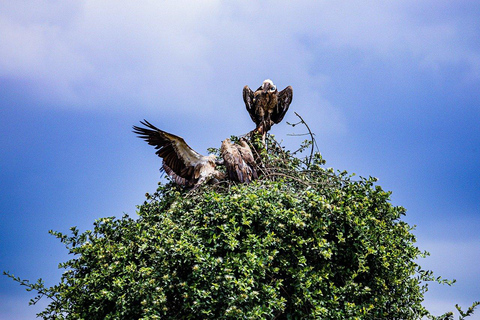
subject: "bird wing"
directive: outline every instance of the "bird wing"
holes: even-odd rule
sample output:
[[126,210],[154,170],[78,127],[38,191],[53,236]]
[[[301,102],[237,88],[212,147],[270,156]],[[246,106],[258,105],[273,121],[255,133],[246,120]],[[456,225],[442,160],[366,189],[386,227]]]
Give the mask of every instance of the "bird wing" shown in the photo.
[[242,158],[246,164],[249,168],[248,172],[250,180],[258,179],[258,175],[256,169],[257,165],[254,159],[254,157],[252,151],[250,147],[244,139],[243,138],[239,140],[239,145],[236,145],[236,146],[240,153]]
[[290,104],[291,104],[293,96],[293,90],[291,86],[288,86],[283,90],[278,93],[277,101],[277,105],[274,111],[271,116],[271,120],[275,123],[277,124],[282,121],[283,118],[288,110]]
[[243,176],[242,171],[240,167],[242,160],[240,155],[237,149],[233,147],[233,145],[229,139],[225,139],[222,143],[220,151],[222,156],[227,173],[230,179],[243,182]]
[[[231,180],[236,181],[243,183],[250,183],[253,179],[258,177],[256,172],[254,168],[247,163],[242,150],[242,146],[234,143],[231,143],[229,139],[227,139],[222,142],[221,149],[221,153],[224,160],[224,164],[228,175]],[[245,149],[244,152],[247,153]],[[247,144],[248,150],[249,148]],[[250,154],[251,156],[251,149]],[[253,155],[252,158],[253,161]]]
[[162,168],[172,179],[176,184],[186,186],[188,187],[192,185],[194,181],[190,180],[188,180],[176,174],[172,169],[167,166],[165,162],[163,162],[162,167]]
[[[184,139],[178,136],[168,133],[157,128],[145,120],[140,122],[148,128],[133,126],[134,132],[141,138],[157,149],[156,154],[163,159],[164,164],[163,168],[168,174],[176,179],[170,172],[172,172],[177,176],[189,180],[193,179],[196,165],[201,162],[204,157],[188,146]],[[165,165],[169,170],[165,170]]]
[[254,99],[254,92],[247,86],[246,85],[243,89],[243,99],[246,106],[246,108],[253,122],[257,123],[257,118],[255,110],[255,105],[253,101]]
[[237,145],[237,149],[239,150],[244,161],[249,165],[253,167],[256,165],[253,154],[250,147],[246,141],[243,138],[239,140],[239,145]]

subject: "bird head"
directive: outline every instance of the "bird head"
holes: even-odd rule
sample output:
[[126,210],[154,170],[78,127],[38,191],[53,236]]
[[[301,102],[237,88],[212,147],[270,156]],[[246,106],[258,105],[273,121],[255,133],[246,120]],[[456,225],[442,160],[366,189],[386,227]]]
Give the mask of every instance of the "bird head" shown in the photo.
[[214,168],[218,165],[223,165],[223,159],[217,159],[216,155],[212,154],[211,154],[207,156],[206,159],[209,165],[213,167]]
[[272,80],[269,79],[265,79],[261,87],[258,89],[260,89],[265,93],[273,93],[277,92],[277,88],[276,87],[272,81]]

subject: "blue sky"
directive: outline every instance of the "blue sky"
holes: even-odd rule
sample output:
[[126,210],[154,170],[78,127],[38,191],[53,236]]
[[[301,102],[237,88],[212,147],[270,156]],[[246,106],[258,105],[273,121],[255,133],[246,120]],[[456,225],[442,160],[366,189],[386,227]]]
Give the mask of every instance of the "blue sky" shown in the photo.
[[[135,215],[136,205],[143,202],[145,193],[155,191],[160,163],[152,148],[131,134],[131,126],[145,118],[162,129],[182,136],[195,150],[205,154],[208,147],[219,146],[223,138],[248,132],[254,127],[242,103],[242,86],[256,87],[268,77],[281,89],[291,84],[295,97],[284,121],[295,122],[294,110],[305,118],[315,133],[319,148],[329,167],[366,176],[376,176],[382,188],[393,191],[392,202],[407,208],[406,222],[414,225],[419,247],[432,253],[419,264],[445,277],[458,279],[453,287],[431,285],[424,304],[438,314],[453,309],[455,302],[465,307],[480,299],[480,95],[480,3],[476,1],[409,0],[403,1],[258,1],[246,3],[238,1],[125,1],[0,1],[0,213],[0,271],[8,270],[16,275],[33,280],[42,277],[49,286],[59,281],[58,263],[69,259],[61,243],[47,233],[50,229],[65,232],[72,226],[90,230],[95,219],[107,216]],[[33,295],[3,276],[0,280],[0,319],[30,319],[46,305],[27,307]],[[284,123],[274,126],[271,133],[293,148],[301,140],[287,135],[295,131]]]

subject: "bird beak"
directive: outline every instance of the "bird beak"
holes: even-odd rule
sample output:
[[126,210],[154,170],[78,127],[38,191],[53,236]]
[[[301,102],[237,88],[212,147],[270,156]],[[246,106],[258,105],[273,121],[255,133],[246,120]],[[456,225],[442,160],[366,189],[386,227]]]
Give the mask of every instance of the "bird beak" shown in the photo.
[[263,93],[267,93],[270,87],[270,84],[268,83],[264,83],[262,89]]

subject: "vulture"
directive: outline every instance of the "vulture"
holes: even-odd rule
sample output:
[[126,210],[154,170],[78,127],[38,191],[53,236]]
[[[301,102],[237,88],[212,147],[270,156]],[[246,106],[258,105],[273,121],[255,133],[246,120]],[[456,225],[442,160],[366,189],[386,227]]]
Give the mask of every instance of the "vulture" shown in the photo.
[[272,125],[281,122],[285,115],[292,101],[293,95],[293,90],[291,86],[287,86],[286,88],[279,92],[271,79],[267,79],[263,83],[254,93],[247,85],[243,88],[243,99],[252,120],[256,125],[254,132],[261,133],[263,141],[266,134],[271,128]]
[[162,170],[166,172],[172,179],[176,183],[184,186],[196,188],[203,183],[212,180],[219,180],[224,178],[224,174],[216,169],[216,155],[203,156],[190,148],[183,138],[166,132],[159,129],[145,120],[140,123],[148,128],[133,126],[133,132],[157,149],[156,154],[163,159]]
[[222,143],[220,150],[228,176],[231,180],[243,183],[249,183],[258,177],[256,169],[256,164],[251,149],[243,138],[239,140],[239,144],[233,143],[228,139],[225,139]]

